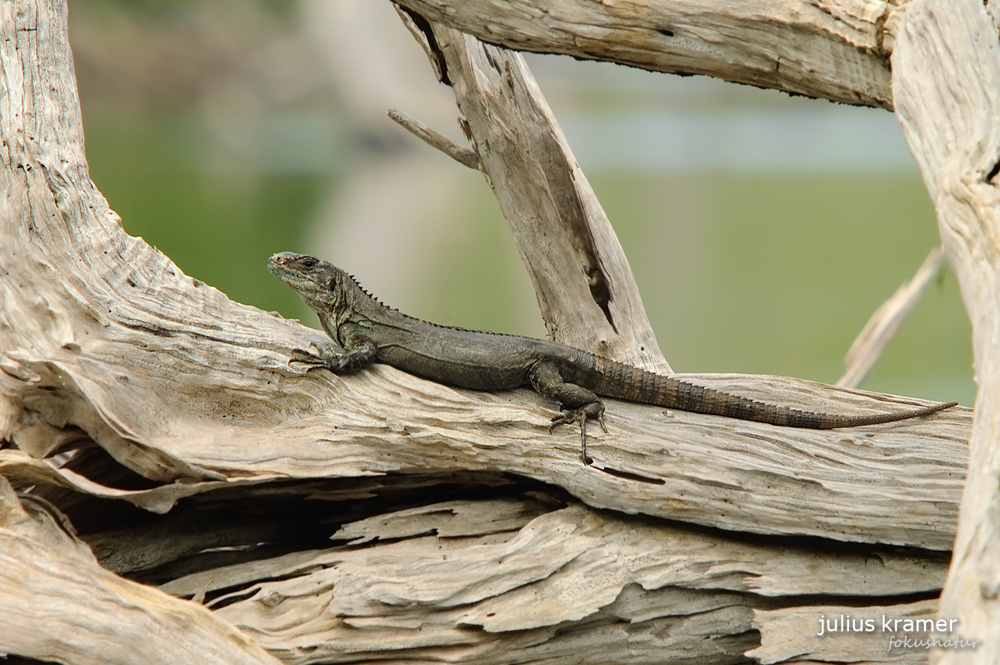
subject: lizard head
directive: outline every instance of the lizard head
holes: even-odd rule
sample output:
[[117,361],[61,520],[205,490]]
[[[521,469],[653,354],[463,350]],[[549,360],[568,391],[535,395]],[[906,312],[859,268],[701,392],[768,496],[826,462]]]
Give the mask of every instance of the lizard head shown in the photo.
[[349,312],[354,281],[345,273],[334,265],[311,256],[289,252],[284,252],[272,255],[268,261],[268,268],[273,275],[295,290],[308,306],[322,318],[329,315],[337,320],[342,313]]

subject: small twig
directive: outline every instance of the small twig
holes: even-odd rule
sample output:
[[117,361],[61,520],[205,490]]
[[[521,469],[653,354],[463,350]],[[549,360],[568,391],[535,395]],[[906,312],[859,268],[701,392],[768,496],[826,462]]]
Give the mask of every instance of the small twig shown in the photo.
[[391,108],[387,113],[388,117],[418,138],[449,156],[461,164],[475,170],[480,170],[478,154],[473,150],[459,145],[448,138],[432,129],[406,113]]
[[905,283],[884,303],[876,310],[850,347],[845,357],[846,371],[836,384],[843,387],[857,387],[865,378],[889,342],[895,335],[903,321],[917,302],[928,284],[940,268],[943,257],[940,247],[936,247],[927,256],[913,277]]

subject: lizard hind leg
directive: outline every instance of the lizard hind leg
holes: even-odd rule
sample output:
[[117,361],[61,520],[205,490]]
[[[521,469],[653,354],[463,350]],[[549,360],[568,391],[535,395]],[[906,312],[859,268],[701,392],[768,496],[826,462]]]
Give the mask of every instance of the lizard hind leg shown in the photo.
[[593,461],[587,453],[587,437],[586,430],[588,418],[596,419],[604,432],[608,432],[605,422],[604,415],[605,408],[602,402],[596,401],[574,409],[563,409],[560,415],[555,416],[551,421],[549,428],[549,434],[553,431],[555,427],[561,424],[579,422],[581,435],[581,456],[584,464],[590,466]]
[[529,378],[532,386],[539,394],[559,402],[561,407],[561,413],[552,419],[549,428],[550,433],[560,424],[579,422],[581,430],[581,453],[584,464],[589,466],[592,462],[587,453],[586,425],[588,419],[596,419],[604,432],[608,432],[604,418],[605,405],[596,394],[576,384],[564,381],[557,367],[552,362],[539,362],[533,366],[529,373]]

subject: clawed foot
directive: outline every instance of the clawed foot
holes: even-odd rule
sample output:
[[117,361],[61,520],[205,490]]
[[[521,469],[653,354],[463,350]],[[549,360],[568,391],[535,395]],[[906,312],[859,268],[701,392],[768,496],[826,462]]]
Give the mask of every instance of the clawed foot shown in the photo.
[[309,349],[294,349],[291,357],[289,361],[289,366],[296,365],[305,366],[307,372],[311,372],[319,369],[330,369],[332,365],[335,365],[339,355],[334,345],[330,344],[320,344],[312,343]]
[[581,454],[584,465],[590,466],[594,460],[587,455],[587,443],[586,428],[588,419],[596,419],[604,432],[608,432],[604,417],[604,405],[599,402],[594,402],[575,409],[564,409],[561,414],[553,418],[548,429],[551,434],[556,425],[579,422],[581,433]]

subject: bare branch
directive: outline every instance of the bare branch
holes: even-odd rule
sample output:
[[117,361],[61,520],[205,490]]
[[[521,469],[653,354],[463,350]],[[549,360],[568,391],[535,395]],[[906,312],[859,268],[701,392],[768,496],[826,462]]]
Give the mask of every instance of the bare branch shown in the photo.
[[406,113],[398,110],[390,109],[387,113],[388,117],[418,138],[434,148],[442,152],[461,164],[474,170],[479,170],[479,159],[475,151],[458,145],[443,135],[430,128]]
[[938,652],[935,663],[994,663],[1000,655],[1000,604],[996,603],[1000,584],[1000,521],[996,518],[1000,497],[997,479],[1000,472],[1000,315],[1000,194],[997,177],[1000,154],[1000,48],[997,27],[979,0],[915,0],[907,4],[893,58],[893,89],[903,134],[916,160],[936,208],[943,246],[959,284],[972,327],[975,375],[978,383],[976,410],[970,442],[969,474],[963,497],[953,563],[942,599],[941,617],[960,620],[963,635],[984,640],[973,653],[954,650]]
[[480,158],[480,167],[491,184],[534,285],[542,316],[553,340],[664,373],[670,370],[646,316],[630,267],[611,225],[522,57],[505,49],[494,47],[440,25],[432,25],[434,40],[441,50],[458,105],[468,126],[471,141]]
[[564,54],[579,58],[607,61],[668,73],[702,74],[734,82],[853,104],[892,108],[889,62],[896,4],[879,2],[782,0],[759,3],[733,2],[729,0],[638,1],[625,3],[559,0],[543,3],[520,0],[397,0],[397,4],[427,18],[491,43],[517,50]]
[[845,358],[846,369],[844,374],[835,384],[844,387],[856,387],[861,384],[905,319],[919,300],[926,287],[938,272],[943,260],[943,254],[940,248],[933,248],[912,278],[905,283],[884,303],[876,310],[852,344]]

